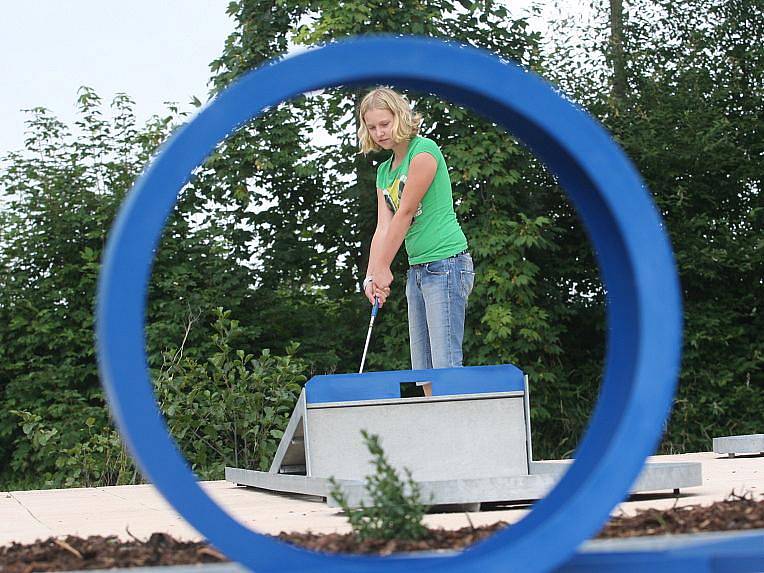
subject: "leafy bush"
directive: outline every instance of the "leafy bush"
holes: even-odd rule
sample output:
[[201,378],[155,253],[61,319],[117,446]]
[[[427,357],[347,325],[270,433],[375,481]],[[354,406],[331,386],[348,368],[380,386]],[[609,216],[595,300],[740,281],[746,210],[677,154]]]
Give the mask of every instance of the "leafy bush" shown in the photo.
[[62,440],[62,433],[57,427],[53,427],[38,414],[27,411],[14,410],[10,412],[19,417],[22,430],[27,439],[27,454],[23,466],[14,469],[32,471],[41,459],[54,460],[56,471],[42,471],[43,485],[50,487],[85,487],[115,485],[137,483],[140,479],[137,470],[125,449],[116,430],[109,424],[104,425],[94,417],[90,417],[85,420],[84,438],[70,447],[65,447]]
[[363,439],[373,457],[374,473],[366,477],[365,488],[372,500],[372,506],[366,506],[363,502],[359,508],[351,508],[337,481],[332,477],[330,481],[332,488],[330,495],[340,506],[348,517],[354,533],[360,540],[371,539],[404,539],[415,540],[423,538],[427,532],[422,520],[428,507],[422,503],[420,487],[412,478],[411,471],[405,468],[406,480],[402,480],[395,469],[389,463],[379,442],[379,437],[362,430]]
[[[219,308],[216,312],[213,341],[217,350],[205,363],[183,355],[183,345],[173,352],[165,352],[165,364],[155,374],[155,387],[160,409],[166,417],[169,428],[191,466],[202,479],[221,479],[225,465],[267,470],[271,462],[305,379],[306,363],[294,357],[298,344],[288,345],[286,356],[273,356],[266,348],[257,360],[242,350],[234,350],[230,343],[239,331],[238,321],[230,319],[230,311]],[[137,483],[141,479],[117,432],[108,419],[106,407],[101,398],[99,405],[77,410],[79,414],[89,414],[84,420],[76,417],[73,427],[64,427],[50,411],[13,410],[25,439],[18,446],[12,465],[16,475],[38,475],[26,485],[32,487],[52,487],[99,486]]]
[[225,465],[264,470],[268,470],[306,377],[307,364],[294,356],[299,344],[293,343],[286,347],[286,356],[273,356],[266,348],[258,359],[240,349],[234,349],[232,342],[240,330],[238,321],[230,319],[230,311],[217,308],[213,339],[216,350],[205,363],[183,355],[183,348],[165,354],[165,363],[155,375],[155,387],[161,410],[165,413],[171,432],[191,466],[202,479],[221,479]]

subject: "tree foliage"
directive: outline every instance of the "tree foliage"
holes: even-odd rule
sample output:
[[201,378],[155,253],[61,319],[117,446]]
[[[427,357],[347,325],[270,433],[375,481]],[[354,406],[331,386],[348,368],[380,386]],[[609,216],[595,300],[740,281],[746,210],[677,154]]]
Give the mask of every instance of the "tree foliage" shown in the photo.
[[[552,63],[570,94],[606,124],[640,170],[664,218],[676,256],[685,310],[684,353],[679,391],[663,447],[670,452],[709,448],[713,436],[758,432],[764,400],[762,321],[761,303],[764,299],[762,241],[764,222],[762,195],[764,112],[764,4],[755,0],[686,0],[680,3],[661,0],[643,0],[627,4],[623,29],[626,84],[622,94],[608,89],[614,80],[609,66],[589,67],[589,74],[583,78],[578,57]],[[602,36],[595,25],[584,38],[583,48],[600,49],[609,57],[611,47],[602,46]]]
[[[142,129],[137,128],[128,96],[118,96],[112,104],[112,117],[107,117],[99,97],[86,87],[79,96],[80,114],[76,137],[44,109],[32,109],[25,151],[7,156],[0,181],[6,203],[0,217],[0,315],[4,326],[0,330],[0,398],[3,412],[19,412],[0,418],[0,455],[4,480],[14,484],[28,475],[37,484],[91,483],[98,475],[105,484],[112,480],[108,470],[80,470],[73,460],[82,459],[94,469],[103,463],[88,458],[108,456],[106,445],[93,442],[104,437],[112,451],[119,451],[117,438],[110,425],[98,379],[93,336],[93,311],[97,274],[106,237],[118,205],[144,165],[182,117],[172,108],[166,117],[155,117]],[[150,364],[161,367],[163,352],[179,346],[190,315],[195,317],[200,325],[186,333],[186,359],[206,360],[216,349],[208,327],[221,300],[230,304],[232,312],[243,313],[250,300],[250,268],[230,263],[230,247],[219,227],[194,219],[199,196],[191,185],[168,222],[156,259],[149,294],[147,333]],[[83,454],[64,465],[53,452]],[[134,473],[122,472],[113,480],[136,479]],[[259,332],[255,325],[245,333],[250,339]],[[101,450],[75,450],[86,443]]]

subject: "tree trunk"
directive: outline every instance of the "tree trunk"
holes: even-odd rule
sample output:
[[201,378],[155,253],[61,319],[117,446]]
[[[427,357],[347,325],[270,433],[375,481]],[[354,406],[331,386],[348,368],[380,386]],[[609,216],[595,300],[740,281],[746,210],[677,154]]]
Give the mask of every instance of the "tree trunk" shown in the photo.
[[626,75],[623,40],[623,0],[610,0],[610,58],[613,70],[612,85],[612,89],[611,93],[614,99],[618,104],[622,103],[625,98],[626,92]]

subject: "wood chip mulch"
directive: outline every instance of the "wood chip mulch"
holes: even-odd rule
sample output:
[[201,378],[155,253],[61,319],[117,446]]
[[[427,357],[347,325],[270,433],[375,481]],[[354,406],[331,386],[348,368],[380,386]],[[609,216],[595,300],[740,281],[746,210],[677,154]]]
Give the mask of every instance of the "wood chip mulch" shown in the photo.
[[648,509],[639,511],[633,516],[613,516],[600,533],[597,538],[618,538],[657,535],[692,533],[704,531],[725,531],[749,529],[764,529],[764,495],[759,501],[755,500],[752,494],[740,496],[732,493],[726,501],[717,502],[710,506],[691,506],[675,507],[669,510]]
[[[146,541],[137,540],[124,542],[115,537],[92,536],[87,538],[68,536],[64,538],[51,538],[31,544],[12,544],[0,548],[0,573],[25,573],[87,569],[207,563],[228,561],[221,553],[207,543],[179,541],[166,534],[156,532]],[[668,510],[643,510],[632,516],[615,516],[601,531],[598,538],[606,538],[751,529],[764,529],[764,495],[758,502],[750,495],[743,496],[731,495],[729,499],[709,506],[692,506],[678,507]],[[318,551],[388,555],[393,553],[419,551],[459,550],[489,536],[507,525],[503,522],[483,527],[468,527],[453,531],[438,529],[428,529],[428,537],[419,541],[359,541],[351,534],[280,533],[278,539]]]
[[50,538],[30,544],[20,544],[16,543],[0,548],[0,573],[27,573],[47,571],[70,571],[84,569],[105,569],[109,568],[210,563],[215,563],[227,560],[222,554],[205,542],[187,542],[179,541],[164,533],[153,533],[148,540],[121,541],[115,536],[92,536],[85,538],[70,536],[59,538]]
[[456,530],[428,529],[426,538],[416,541],[395,539],[391,540],[376,540],[372,539],[360,541],[352,533],[342,534],[287,533],[283,532],[277,537],[283,541],[318,551],[333,553],[347,553],[389,555],[395,553],[405,553],[419,551],[451,551],[464,549],[476,542],[492,535],[506,526],[506,522],[500,521],[491,525],[478,527],[466,527]]

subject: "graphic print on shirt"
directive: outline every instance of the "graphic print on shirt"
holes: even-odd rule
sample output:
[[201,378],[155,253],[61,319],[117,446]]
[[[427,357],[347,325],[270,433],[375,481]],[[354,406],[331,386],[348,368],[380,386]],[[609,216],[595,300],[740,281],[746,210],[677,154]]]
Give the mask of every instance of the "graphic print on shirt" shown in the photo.
[[[394,179],[389,187],[382,189],[386,204],[395,214],[400,206],[405,185],[407,178],[407,174],[402,174]],[[414,216],[414,218],[422,214],[422,207],[420,203]]]

